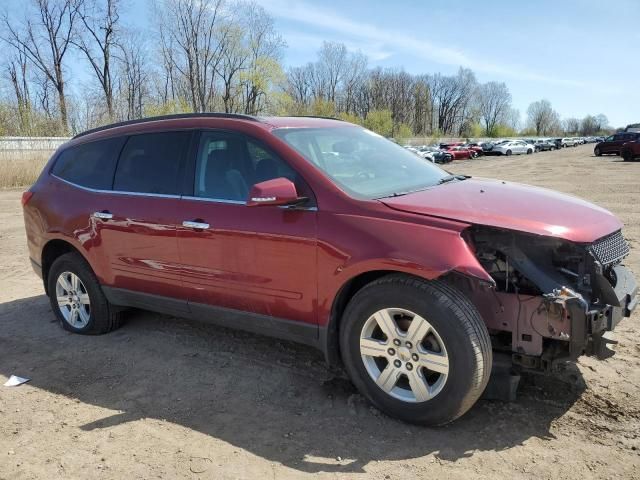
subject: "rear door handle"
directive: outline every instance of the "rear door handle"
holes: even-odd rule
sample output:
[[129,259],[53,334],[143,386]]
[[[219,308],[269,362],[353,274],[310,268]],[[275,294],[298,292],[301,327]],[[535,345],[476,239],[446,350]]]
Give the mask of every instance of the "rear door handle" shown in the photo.
[[207,223],[201,221],[195,220],[193,220],[187,221],[186,220],[182,222],[183,227],[199,230],[202,230],[209,229],[210,225]]
[[108,220],[113,218],[113,214],[107,211],[97,211],[92,214],[93,217],[96,218],[104,220]]

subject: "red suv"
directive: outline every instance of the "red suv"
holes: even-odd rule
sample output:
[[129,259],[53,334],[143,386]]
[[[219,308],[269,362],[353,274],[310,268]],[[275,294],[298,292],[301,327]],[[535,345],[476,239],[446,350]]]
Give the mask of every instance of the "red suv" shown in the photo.
[[624,144],[628,142],[637,141],[640,137],[640,133],[632,132],[620,132],[605,138],[604,141],[597,143],[594,149],[594,154],[599,157],[603,154],[611,154],[620,155]]
[[640,133],[632,140],[628,141],[622,145],[621,150],[621,155],[624,161],[633,161],[640,158]]
[[381,410],[406,421],[436,425],[458,418],[476,402],[490,379],[494,355],[507,355],[515,368],[549,369],[558,361],[606,351],[603,335],[636,307],[637,282],[622,262],[630,249],[621,234],[621,222],[608,211],[576,198],[525,185],[452,175],[372,132],[339,120],[314,118],[267,118],[219,114],[198,114],[155,118],[113,125],[81,134],[57,150],[22,202],[32,267],[41,275],[55,315],[66,330],[82,334],[101,334],[118,327],[128,306],[199,319],[301,342],[321,349],[330,364],[342,364],[359,390]]

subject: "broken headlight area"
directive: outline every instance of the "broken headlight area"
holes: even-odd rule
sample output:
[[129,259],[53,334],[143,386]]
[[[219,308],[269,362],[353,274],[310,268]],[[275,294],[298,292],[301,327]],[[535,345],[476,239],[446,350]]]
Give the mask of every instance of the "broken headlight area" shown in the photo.
[[555,360],[575,358],[582,354],[605,356],[608,351],[603,333],[610,330],[625,316],[629,316],[636,304],[638,287],[633,276],[621,263],[630,249],[619,231],[590,244],[580,244],[553,237],[547,237],[485,227],[474,227],[468,231],[466,236],[479,262],[496,283],[492,288],[469,280],[460,280],[479,310],[492,334],[495,349],[512,352],[514,362],[530,368],[550,369]]

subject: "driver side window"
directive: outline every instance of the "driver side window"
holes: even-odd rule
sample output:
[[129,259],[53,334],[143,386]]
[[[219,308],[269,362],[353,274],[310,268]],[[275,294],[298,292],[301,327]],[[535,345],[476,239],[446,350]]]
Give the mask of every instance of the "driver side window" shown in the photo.
[[303,196],[309,196],[310,191],[291,167],[286,163],[259,143],[244,136],[228,132],[205,131],[201,133],[197,155],[194,188],[194,196],[216,200],[242,203],[246,201],[250,190],[254,184],[282,177],[289,179],[295,184],[299,194]]

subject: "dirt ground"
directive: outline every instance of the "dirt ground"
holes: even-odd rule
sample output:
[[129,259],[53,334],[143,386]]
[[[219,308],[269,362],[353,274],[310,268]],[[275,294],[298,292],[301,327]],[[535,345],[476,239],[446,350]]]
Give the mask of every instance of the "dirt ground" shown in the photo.
[[[145,312],[132,313],[124,327],[108,335],[88,338],[67,333],[56,324],[40,282],[30,268],[25,245],[19,191],[0,191],[0,386],[10,374],[32,378],[30,383],[16,388],[0,387],[0,479],[39,478],[304,478],[308,476],[393,479],[438,478],[457,479],[480,478],[539,479],[640,478],[640,311],[622,323],[612,336],[619,341],[615,356],[602,362],[587,357],[552,376],[524,376],[516,403],[482,400],[460,420],[444,428],[430,429],[401,424],[370,407],[338,373],[327,369],[319,352],[294,344]],[[446,168],[456,172],[530,183],[581,196],[615,212],[622,220],[633,251],[626,262],[640,275],[640,163],[623,163],[618,157],[594,158],[589,145],[563,151],[507,158],[491,158],[457,162]]]

